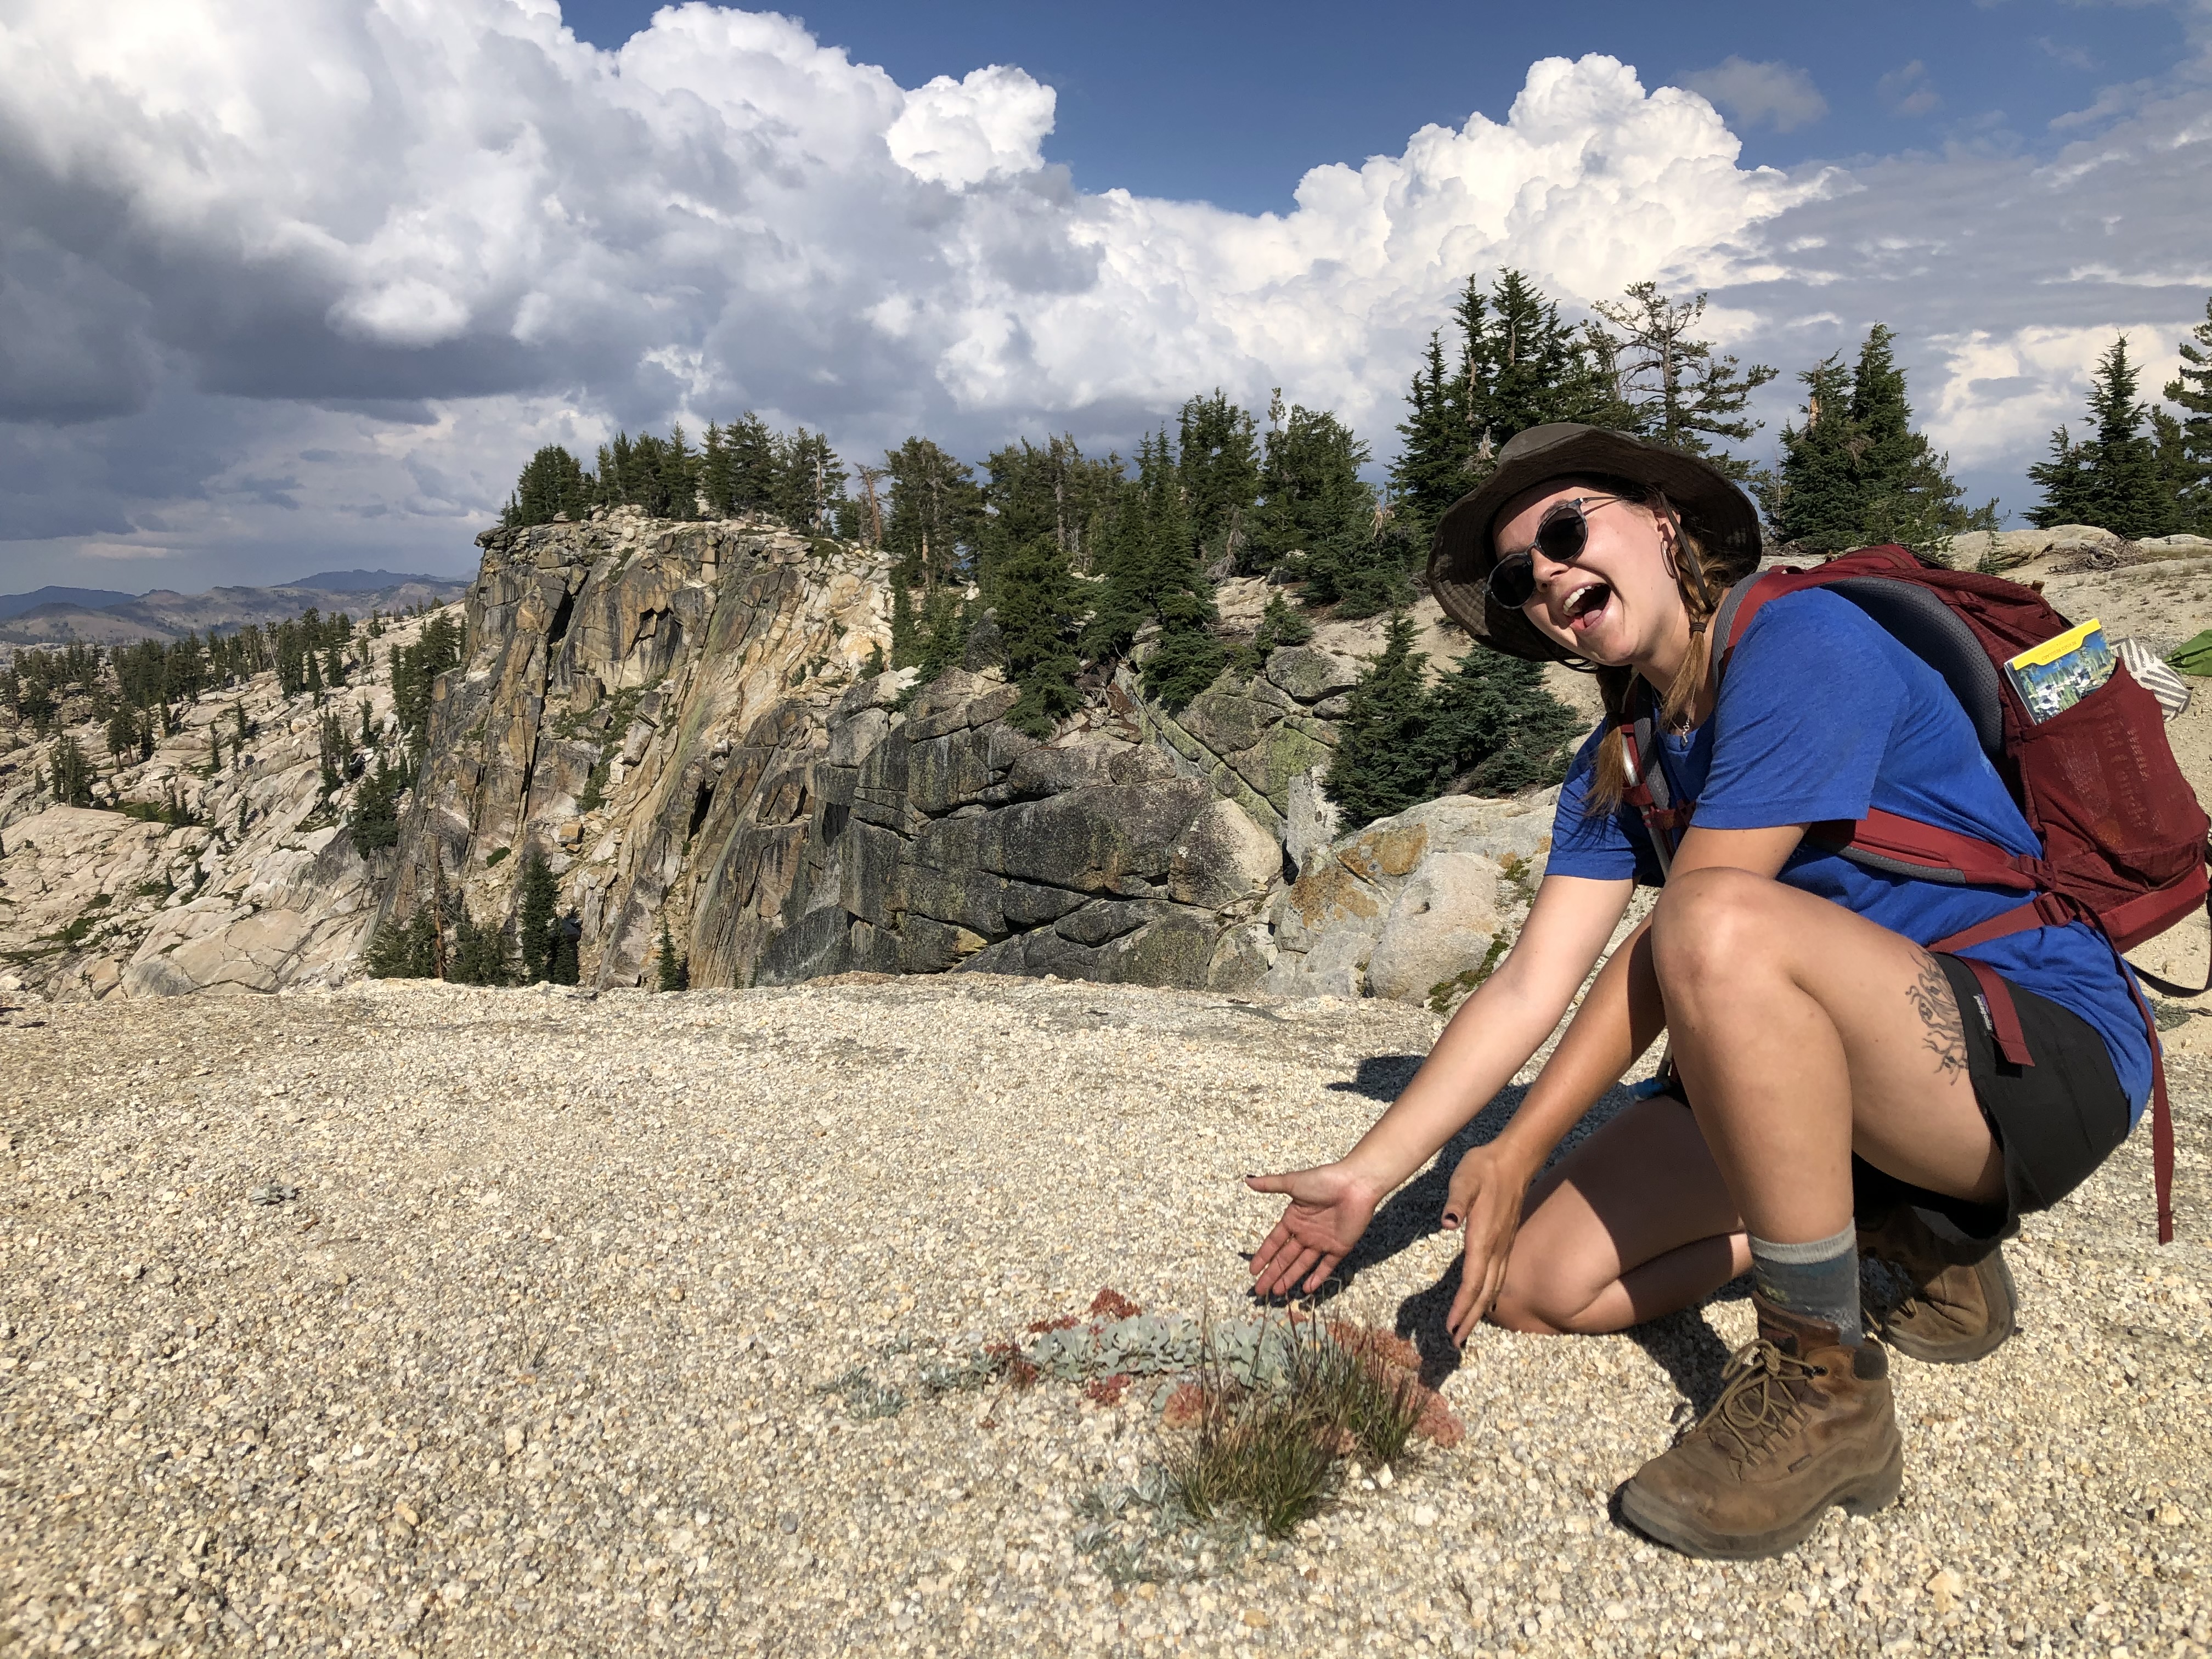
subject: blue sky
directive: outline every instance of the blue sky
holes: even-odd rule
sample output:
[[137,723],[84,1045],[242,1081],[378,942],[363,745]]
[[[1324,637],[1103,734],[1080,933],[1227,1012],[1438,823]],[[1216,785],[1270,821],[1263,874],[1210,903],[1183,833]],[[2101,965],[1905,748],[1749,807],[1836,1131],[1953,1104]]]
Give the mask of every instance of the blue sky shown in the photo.
[[[0,586],[196,586],[356,565],[459,571],[530,449],[739,411],[822,430],[855,459],[920,430],[975,461],[1012,436],[1060,431],[1123,453],[1190,392],[1218,384],[1257,409],[1270,390],[1341,413],[1387,457],[1406,378],[1459,282],[1518,266],[1579,313],[1642,276],[1711,297],[1711,329],[1728,349],[1791,373],[1889,323],[1923,422],[1972,494],[2023,512],[2049,429],[2077,414],[2096,353],[2126,329],[2154,392],[2212,290],[2212,0],[2095,3],[1466,7],[887,5],[840,0],[789,16],[592,0],[16,0],[0,47]],[[1794,405],[1787,373],[1762,401],[1759,459]]]
[[[1827,108],[1736,122],[1747,163],[1783,167],[1962,144],[2049,152],[2063,139],[2048,124],[2094,103],[2100,88],[2157,76],[2189,54],[2183,20],[2170,6],[1954,0],[1862,0],[1846,6],[1735,3],[1667,6],[1604,0],[1547,5],[1302,3],[1174,4],[1134,0],[1111,8],[1011,4],[894,4],[829,0],[792,9],[820,39],[888,70],[907,87],[994,63],[1017,64],[1058,90],[1058,122],[1043,153],[1069,166],[1079,187],[1207,201],[1247,212],[1288,210],[1295,182],[1310,167],[1396,151],[1422,124],[1459,125],[1471,110],[1504,111],[1536,59],[1604,52],[1636,64],[1649,82],[1680,83],[1732,58],[1800,69]],[[612,49],[647,24],[657,7],[623,0],[569,0],[562,15],[581,38]]]

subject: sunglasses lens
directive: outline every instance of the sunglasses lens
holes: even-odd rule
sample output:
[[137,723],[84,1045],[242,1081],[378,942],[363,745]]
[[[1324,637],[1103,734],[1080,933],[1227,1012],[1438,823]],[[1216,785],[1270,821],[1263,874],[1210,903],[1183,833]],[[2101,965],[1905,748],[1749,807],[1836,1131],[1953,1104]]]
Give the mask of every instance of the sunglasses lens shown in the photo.
[[[1579,504],[1569,503],[1556,509],[1538,526],[1534,546],[1554,563],[1571,563],[1582,555],[1587,544],[1588,524]],[[1490,595],[1505,609],[1519,609],[1529,600],[1535,590],[1532,556],[1525,551],[1507,556],[1493,567],[1487,583]]]
[[1554,562],[1567,563],[1577,559],[1584,550],[1588,534],[1587,520],[1579,510],[1562,510],[1554,513],[1540,526],[1535,537],[1535,546]]
[[1526,604],[1534,592],[1533,562],[1527,553],[1510,556],[1493,568],[1487,582],[1491,594],[1503,608],[1516,611]]

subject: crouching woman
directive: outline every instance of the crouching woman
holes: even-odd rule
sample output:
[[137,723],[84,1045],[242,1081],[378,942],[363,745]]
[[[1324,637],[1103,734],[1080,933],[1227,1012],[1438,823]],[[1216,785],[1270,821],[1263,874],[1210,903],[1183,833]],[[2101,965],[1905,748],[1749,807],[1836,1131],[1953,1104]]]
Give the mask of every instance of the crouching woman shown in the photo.
[[[1936,1364],[1978,1358],[2013,1330],[2014,1291],[1999,1249],[2022,1212],[2056,1203],[2127,1135],[2150,1090],[2150,1043],[2124,969],[2094,929],[2081,923],[2017,932],[1950,956],[1924,949],[2027,902],[2019,894],[1870,872],[1806,839],[1808,827],[1883,810],[2030,854],[2037,842],[1944,681],[1845,599],[1814,589],[1774,599],[1753,616],[1715,694],[1705,626],[1729,584],[1756,565],[1754,512],[1729,480],[1700,460],[1595,428],[1552,425],[1512,439],[1490,481],[1447,516],[1431,574],[1446,608],[1493,649],[1595,667],[1610,716],[1577,754],[1561,792],[1548,868],[1522,934],[1498,970],[1462,1006],[1402,1096],[1340,1162],[1249,1182],[1290,1201],[1251,1263],[1261,1294],[1317,1291],[1360,1237],[1380,1200],[1434,1157],[1550,1036],[1622,919],[1635,883],[1663,879],[1643,815],[1623,802],[1631,763],[1614,720],[1648,711],[1674,799],[1695,803],[1651,915],[1611,957],[1507,1127],[1457,1164],[1442,1221],[1464,1235],[1462,1281],[1447,1317],[1460,1343],[1482,1317],[1526,1333],[1607,1333],[1693,1304],[1748,1269],[1759,1337],[1734,1358],[1720,1400],[1690,1434],[1626,1483],[1622,1510],[1643,1532],[1693,1555],[1747,1558],[1794,1547],[1832,1504],[1868,1513],[1897,1496],[1902,1459],[1885,1346],[1863,1328],[1861,1250],[1886,1261],[1911,1289],[1881,1326],[1889,1346]],[[1623,1109],[1539,1178],[1560,1139],[1663,1032],[1672,1053],[1668,1086]],[[2008,981],[2033,1064],[2002,1060],[1969,956]]]

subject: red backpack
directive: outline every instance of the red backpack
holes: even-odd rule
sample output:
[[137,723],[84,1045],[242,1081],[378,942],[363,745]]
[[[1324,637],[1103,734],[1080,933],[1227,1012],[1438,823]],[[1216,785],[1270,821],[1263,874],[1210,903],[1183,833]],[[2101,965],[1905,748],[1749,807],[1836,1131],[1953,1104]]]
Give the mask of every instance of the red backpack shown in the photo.
[[[1948,953],[2027,929],[2082,920],[2098,927],[2118,953],[2160,934],[2207,903],[2212,828],[2172,754],[2158,702],[2118,665],[2102,686],[2050,720],[2033,720],[2002,663],[2070,626],[2035,590],[1992,576],[1925,566],[1903,547],[1886,544],[1842,556],[1810,570],[1781,568],[1743,578],[1725,596],[1711,624],[1715,696],[1734,649],[1759,609],[1779,596],[1817,586],[1850,599],[1938,673],[1955,693],[1980,743],[2045,848],[2039,859],[1877,810],[1850,825],[1817,825],[1806,839],[1865,866],[1920,878],[2033,893],[2035,902],[1929,946]],[[1663,768],[1653,763],[1655,728],[1648,694],[1620,724],[1631,785],[1626,798],[1641,811],[1664,870],[1695,804],[1671,799]],[[2155,1020],[2138,994],[2154,1057],[2153,1147],[2160,1243],[2172,1242],[2172,1127]],[[2012,1064],[2031,1064],[2010,996],[1993,969],[1965,957],[1987,998],[2000,1051]],[[2212,985],[2185,988],[2136,969],[2140,977],[2172,995],[2196,995]]]

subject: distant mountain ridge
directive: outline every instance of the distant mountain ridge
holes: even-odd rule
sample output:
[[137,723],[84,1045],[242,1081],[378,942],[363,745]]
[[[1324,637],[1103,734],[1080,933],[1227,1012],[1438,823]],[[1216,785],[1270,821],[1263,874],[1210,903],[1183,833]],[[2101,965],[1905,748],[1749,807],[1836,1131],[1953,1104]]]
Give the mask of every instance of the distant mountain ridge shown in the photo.
[[441,578],[423,573],[400,574],[382,570],[356,569],[345,571],[327,571],[304,577],[277,586],[346,593],[374,592],[410,583],[438,584],[458,581],[465,586],[465,579]]
[[325,611],[398,611],[419,604],[446,603],[466,592],[468,580],[381,571],[353,570],[319,573],[295,582],[267,586],[227,586],[191,596],[159,588],[137,596],[101,590],[50,586],[24,594],[0,595],[0,647],[82,642],[112,646],[146,639],[168,639],[286,619],[312,606]]
[[9,621],[33,610],[52,604],[94,609],[130,602],[137,596],[112,590],[48,586],[27,593],[0,595],[0,622]]

